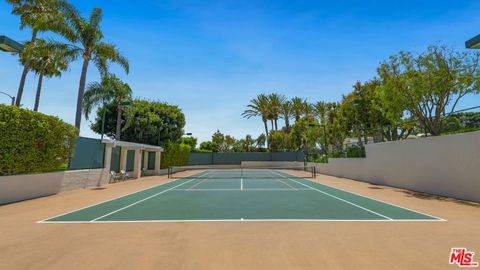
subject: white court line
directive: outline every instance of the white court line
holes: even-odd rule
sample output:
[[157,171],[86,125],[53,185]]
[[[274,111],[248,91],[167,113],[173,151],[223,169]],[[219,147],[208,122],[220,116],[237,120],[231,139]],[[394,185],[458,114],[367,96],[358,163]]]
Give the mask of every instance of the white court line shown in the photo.
[[[133,194],[137,193],[163,185],[184,179],[184,178],[178,179],[147,188],[134,192],[101,202],[66,213],[37,222],[38,223],[105,223],[114,223],[159,222],[238,222],[242,221],[251,222],[390,222],[394,221],[407,222],[429,222],[446,221],[446,220],[403,207],[379,200],[374,199],[358,194],[333,187],[312,181],[314,183],[360,196],[369,199],[377,201],[427,216],[437,218],[434,220],[410,219],[391,219],[373,220],[351,219],[242,219],[229,219],[207,220],[139,220],[117,221],[102,221],[98,220],[84,221],[47,221],[47,220],[71,213],[107,202],[111,201]],[[308,187],[308,189],[297,189],[300,190],[318,190],[299,182],[298,183]],[[282,177],[290,180],[296,182],[298,182],[287,177],[280,175]],[[196,179],[193,179],[189,181],[176,186],[171,189],[194,180]],[[178,191],[182,189],[174,189]],[[196,189],[191,191],[198,191]],[[265,190],[271,190],[270,188]]]
[[[208,175],[205,179],[189,187],[188,189],[193,189],[195,187],[200,185],[200,184],[205,182],[209,180],[215,180],[210,177],[216,174],[215,173],[218,171],[212,171],[214,170],[207,172],[206,174],[201,177],[206,177],[204,176]],[[198,178],[197,176],[196,178]]]
[[349,191],[339,188],[325,184],[317,182],[308,179],[304,179],[306,180],[319,185],[325,186],[330,188],[335,189],[348,193],[352,194],[365,198],[379,202],[389,205],[393,206],[406,210],[417,213],[423,215],[433,218],[437,219],[440,221],[448,221],[445,219],[441,218],[428,214],[418,211],[405,207],[401,206],[378,199],[372,198],[350,191]]
[[[133,192],[110,199],[109,199],[93,204],[74,210],[70,211],[42,220],[41,220],[36,223],[46,223],[47,221],[48,220],[56,218],[65,215],[69,214],[86,209],[92,207],[118,199],[131,195],[145,191],[151,189],[153,189],[160,186],[178,181],[183,180],[183,178],[173,180],[150,187],[145,188],[138,191]],[[200,173],[198,175],[206,173],[204,172]]]
[[185,191],[189,192],[214,191],[312,191],[312,189],[303,188],[297,189],[299,188],[294,189],[288,188],[245,188],[241,189],[235,188],[219,188],[205,189],[200,188],[196,189],[174,189],[171,191]]
[[41,223],[48,223],[71,224],[90,224],[94,223],[99,224],[104,223],[108,224],[109,223],[181,223],[222,222],[442,222],[445,220],[419,219],[377,219],[379,220],[373,219],[372,220],[366,219],[248,219],[243,218],[239,219],[222,219],[182,220],[124,220],[112,221],[114,220],[106,221],[46,221]]
[[353,192],[339,188],[325,184],[304,178],[306,180],[316,184],[334,189],[359,196],[365,198],[382,203],[396,207],[413,212],[426,216],[433,218],[438,219],[438,221],[448,221],[445,219],[441,218],[428,214],[421,212],[408,208],[391,203],[383,201],[383,200],[373,198],[366,196]]
[[[290,188],[294,190],[296,190],[296,188],[295,188],[289,184],[285,182],[278,178],[275,178],[273,179],[282,183]],[[275,176],[273,173],[273,171],[268,171],[268,173],[274,176]]]
[[108,216],[121,211],[130,207],[138,204],[142,202],[157,196],[169,191],[177,187],[191,182],[197,179],[195,179],[195,178],[188,181],[175,186],[171,188],[167,189],[155,194],[138,201],[135,202],[124,207],[118,209],[96,218],[90,221],[91,222],[93,222]]
[[197,183],[188,188],[187,190],[192,189],[195,187],[208,180],[209,178],[208,177],[206,178],[201,181],[200,181]]
[[354,206],[369,212],[387,219],[392,220],[394,220],[393,219],[387,216],[381,214],[369,209],[349,201],[336,196],[320,190],[312,187],[310,186],[297,181],[284,176],[276,172],[271,172],[274,173],[275,173],[280,176],[289,180],[297,183],[317,191],[323,194],[339,200]]

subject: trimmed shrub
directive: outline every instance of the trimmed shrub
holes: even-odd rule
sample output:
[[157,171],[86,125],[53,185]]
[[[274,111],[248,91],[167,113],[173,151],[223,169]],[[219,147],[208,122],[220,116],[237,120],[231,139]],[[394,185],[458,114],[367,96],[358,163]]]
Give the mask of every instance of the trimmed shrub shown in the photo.
[[75,139],[77,138],[77,131],[75,127],[62,121],[56,117],[12,106],[0,105],[0,175],[6,175],[55,171],[68,162],[73,153]]
[[212,153],[212,150],[198,149],[196,149],[191,152],[195,153]]
[[190,155],[191,149],[190,145],[180,144],[170,143],[163,147],[164,148],[164,152],[162,152],[161,163],[161,169],[165,169],[171,166],[183,166],[188,164],[188,160]]

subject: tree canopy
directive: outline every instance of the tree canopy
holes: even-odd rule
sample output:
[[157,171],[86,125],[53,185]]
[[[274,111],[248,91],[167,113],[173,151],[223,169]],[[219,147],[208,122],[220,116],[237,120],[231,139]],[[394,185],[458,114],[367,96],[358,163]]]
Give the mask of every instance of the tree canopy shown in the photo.
[[[427,135],[436,136],[461,130],[474,130],[480,128],[480,124],[469,126],[461,118],[452,116],[460,101],[465,95],[480,93],[480,74],[478,68],[480,53],[458,52],[446,46],[430,46],[422,53],[400,52],[379,65],[376,76],[364,82],[356,81],[351,90],[338,102],[317,101],[312,103],[306,98],[298,97],[288,98],[279,93],[261,94],[252,100],[243,114],[247,118],[258,116],[262,118],[263,126],[270,151],[289,151],[319,149],[325,154],[329,151],[339,153],[348,148],[348,144],[355,143],[358,151],[365,144],[372,142],[399,140],[408,138],[412,135],[423,136]],[[283,128],[277,126],[278,118],[283,118],[285,123]],[[270,130],[266,123],[271,122]]]
[[[122,140],[153,145],[165,145],[171,142],[176,142],[184,133],[183,129],[185,125],[185,116],[179,107],[162,102],[142,100],[137,99],[133,101],[133,105],[127,109],[122,115],[122,121],[125,121],[125,125],[122,130]],[[115,134],[116,120],[116,107],[107,107],[106,111],[105,132],[107,136],[111,137]],[[97,117],[91,125],[92,130],[97,133],[101,133],[103,106],[97,110]]]
[[212,135],[211,141],[202,142],[200,145],[199,150],[203,152],[264,152],[265,150],[263,147],[265,146],[266,136],[262,133],[256,140],[250,135],[246,135],[245,138],[237,139],[230,135],[226,135],[218,130]]
[[479,55],[465,52],[457,52],[445,46],[429,46],[426,52],[416,54],[409,52],[401,52],[384,61],[378,69],[378,73],[382,83],[380,90],[388,108],[393,106],[397,111],[406,110],[426,131],[435,136],[441,134],[443,125],[442,116],[449,112],[453,112],[457,106],[460,99],[470,93],[479,93],[480,89],[478,65]]

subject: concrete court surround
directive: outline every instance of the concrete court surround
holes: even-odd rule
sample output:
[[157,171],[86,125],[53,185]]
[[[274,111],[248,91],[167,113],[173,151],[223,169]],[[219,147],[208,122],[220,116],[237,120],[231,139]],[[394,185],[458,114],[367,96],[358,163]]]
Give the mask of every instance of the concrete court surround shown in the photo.
[[371,189],[372,184],[324,175],[320,175],[313,181],[444,218],[446,222],[208,222],[141,223],[42,224],[37,221],[168,182],[167,176],[146,177],[139,181],[122,182],[101,190],[87,189],[6,205],[0,207],[0,258],[2,269],[188,269],[200,270],[219,269],[277,270],[298,269],[356,269],[360,270],[411,269],[455,269],[448,261],[450,248],[462,245],[478,253],[480,246],[477,235],[480,224],[480,206],[457,201],[411,196],[401,190],[393,188]]

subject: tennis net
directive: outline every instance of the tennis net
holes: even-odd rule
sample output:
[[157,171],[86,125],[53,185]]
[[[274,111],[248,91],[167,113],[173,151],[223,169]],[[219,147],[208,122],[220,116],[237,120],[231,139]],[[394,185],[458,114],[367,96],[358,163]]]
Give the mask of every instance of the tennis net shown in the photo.
[[275,167],[262,167],[238,165],[208,165],[206,166],[173,166],[168,169],[168,178],[204,178],[217,179],[240,178],[253,178],[257,179],[270,178],[316,178],[316,171],[314,166],[297,166]]

